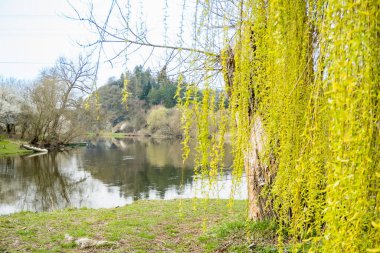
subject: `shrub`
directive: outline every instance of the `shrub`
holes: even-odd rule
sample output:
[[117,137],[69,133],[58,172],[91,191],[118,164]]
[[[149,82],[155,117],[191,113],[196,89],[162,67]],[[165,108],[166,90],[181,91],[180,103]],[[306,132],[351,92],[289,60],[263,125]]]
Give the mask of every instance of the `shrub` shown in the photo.
[[170,136],[176,136],[181,135],[180,118],[180,113],[178,109],[174,108],[168,109],[163,106],[159,105],[154,107],[148,112],[147,121],[148,129],[152,134]]

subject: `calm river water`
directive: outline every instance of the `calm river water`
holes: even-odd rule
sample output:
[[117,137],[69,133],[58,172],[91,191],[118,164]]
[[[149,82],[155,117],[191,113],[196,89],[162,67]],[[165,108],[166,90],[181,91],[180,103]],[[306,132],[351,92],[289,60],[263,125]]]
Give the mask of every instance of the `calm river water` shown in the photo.
[[[47,211],[72,207],[83,207],[96,208],[121,206],[139,199],[166,199],[198,197],[204,197],[203,192],[208,192],[210,197],[230,198],[231,177],[228,172],[219,177],[218,184],[210,191],[201,187],[199,181],[194,182],[194,175],[191,161],[183,165],[181,155],[181,145],[179,141],[158,140],[146,139],[141,140],[133,139],[109,139],[93,141],[86,147],[77,148],[68,152],[50,153],[45,155],[5,157],[0,158],[0,215],[23,211]],[[246,199],[245,184],[244,180],[235,193],[235,198]],[[228,156],[225,162],[227,166],[232,162]]]

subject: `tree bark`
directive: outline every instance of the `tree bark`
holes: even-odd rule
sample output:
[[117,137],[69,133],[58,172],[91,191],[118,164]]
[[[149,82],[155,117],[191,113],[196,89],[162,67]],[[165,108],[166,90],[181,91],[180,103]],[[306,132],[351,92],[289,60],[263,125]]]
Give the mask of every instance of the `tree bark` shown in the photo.
[[265,218],[269,210],[266,210],[265,202],[266,200],[261,194],[264,185],[270,183],[265,180],[268,175],[264,175],[265,171],[265,166],[260,158],[260,157],[264,150],[265,137],[265,133],[263,128],[262,121],[260,117],[256,117],[251,132],[250,142],[251,146],[245,156],[245,170],[247,178],[248,196],[248,215],[249,219],[254,220],[261,220]]

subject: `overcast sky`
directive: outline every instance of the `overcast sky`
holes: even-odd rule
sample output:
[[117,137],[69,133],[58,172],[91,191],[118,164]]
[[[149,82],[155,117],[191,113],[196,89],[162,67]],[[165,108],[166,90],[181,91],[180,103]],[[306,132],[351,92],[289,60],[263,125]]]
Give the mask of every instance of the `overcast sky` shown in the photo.
[[[65,0],[0,0],[0,76],[7,77],[14,77],[20,79],[35,79],[43,68],[52,66],[58,57],[63,56],[70,58],[76,58],[84,49],[78,46],[76,42],[83,42],[90,41],[93,36],[85,25],[68,19],[62,16],[73,14],[71,7]],[[131,0],[132,10],[131,16],[138,20],[142,20],[147,23],[148,29],[153,42],[162,43],[163,20],[165,5],[165,0]],[[119,77],[126,68],[132,69],[135,65],[144,63],[147,51],[142,51],[129,57],[127,65],[121,60],[116,62],[112,68],[109,64],[101,64],[98,76],[98,84],[102,85],[111,76]],[[169,13],[180,14],[183,0],[168,0]],[[100,12],[106,13],[109,1],[105,0],[93,0],[94,4]],[[170,26],[177,26],[178,21],[175,15],[170,15],[169,20]],[[89,1],[71,0],[71,3],[79,8],[83,8],[83,3]],[[173,38],[179,32],[174,28],[169,31],[169,38]],[[153,58],[150,65],[159,64],[159,58]]]

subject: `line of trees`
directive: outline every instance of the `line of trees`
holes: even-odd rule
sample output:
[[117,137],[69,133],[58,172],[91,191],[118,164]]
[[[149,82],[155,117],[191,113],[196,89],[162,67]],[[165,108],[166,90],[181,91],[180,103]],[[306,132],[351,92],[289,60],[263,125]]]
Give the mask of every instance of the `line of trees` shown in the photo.
[[[87,57],[80,56],[74,61],[63,57],[59,58],[54,66],[41,72],[38,79],[16,90],[11,86],[10,80],[4,80],[5,84],[1,86],[2,99],[0,99],[3,119],[12,118],[12,123],[14,128],[12,132],[6,131],[9,134],[15,134],[16,125],[21,138],[29,141],[33,144],[54,147],[72,140],[86,132],[89,117],[96,117],[93,114],[86,111],[83,104],[83,97],[91,93],[94,89],[94,78],[95,74],[94,69]],[[5,125],[10,124],[6,120],[1,120]],[[3,105],[7,103],[8,107]]]
[[[133,71],[122,74],[119,79],[111,78],[107,84],[98,89],[96,94],[103,114],[107,115],[107,121],[112,125],[114,131],[133,133],[139,132],[141,134],[168,136],[182,136],[181,123],[181,110],[179,109],[178,102],[182,101],[188,88],[188,84],[184,81],[180,81],[169,78],[164,69],[154,74],[149,68],[145,69],[141,66],[136,66]],[[218,110],[219,99],[223,99],[219,90],[215,90],[215,110]],[[127,88],[128,98],[125,105],[121,102],[123,101],[124,84],[126,80],[127,84]],[[202,100],[204,90],[198,89],[193,99]],[[225,98],[224,108],[228,107],[228,100]]]
[[[177,82],[174,80],[170,80],[163,72],[155,76],[150,69],[145,69],[141,66],[136,66],[132,72],[123,73],[119,79],[110,78],[108,83],[97,90],[99,101],[103,110],[109,114],[111,124],[115,125],[120,122],[125,120],[132,121],[140,121],[136,118],[139,115],[144,114],[153,106],[158,105],[162,105],[167,108],[173,108],[177,103],[175,96],[177,89]],[[127,92],[130,94],[126,105],[122,103],[122,97],[125,79],[128,80]],[[137,122],[135,126],[138,127],[142,125]]]
[[[107,116],[107,120],[111,126],[113,131],[120,132],[137,133],[146,135],[181,136],[180,115],[178,108],[176,108],[177,102],[176,94],[178,86],[177,80],[171,80],[164,71],[154,74],[149,68],[145,69],[141,66],[136,66],[132,72],[128,71],[118,79],[113,78],[109,79],[108,83],[97,90],[97,96],[101,109]],[[122,101],[124,86],[125,81],[129,84],[127,86],[128,98],[125,105]],[[157,120],[157,115],[161,116]],[[183,95],[183,91],[179,93]]]

